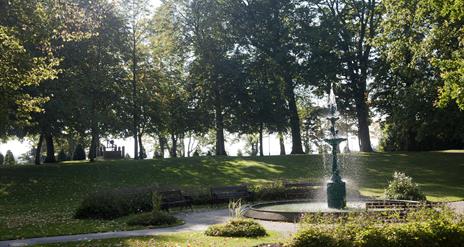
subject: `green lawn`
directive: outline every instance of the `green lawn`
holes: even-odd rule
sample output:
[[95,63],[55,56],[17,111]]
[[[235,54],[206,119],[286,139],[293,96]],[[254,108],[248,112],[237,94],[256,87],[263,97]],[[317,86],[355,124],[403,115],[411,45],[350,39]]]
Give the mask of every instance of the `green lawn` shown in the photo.
[[42,245],[44,247],[51,247],[60,246],[69,247],[73,246],[86,247],[102,246],[103,247],[117,246],[132,247],[150,247],[154,246],[159,247],[171,247],[178,246],[187,247],[185,246],[194,247],[234,247],[255,246],[261,244],[280,242],[284,240],[282,236],[277,233],[270,233],[269,236],[257,238],[242,238],[220,237],[209,237],[200,232],[192,232],[190,233],[185,233],[169,234],[152,237],[144,237],[124,239],[115,239],[92,241],[87,241],[75,243]]
[[[155,185],[168,187],[193,188],[205,188],[214,185],[269,182],[278,179],[305,179],[315,181],[322,181],[325,173],[323,157],[315,155],[303,155],[301,156],[281,156],[257,158],[195,158],[137,161],[120,161],[89,163],[71,163],[59,165],[27,166],[0,168],[0,239],[9,239],[29,237],[131,229],[124,224],[124,219],[113,221],[79,220],[72,219],[73,212],[87,194],[101,189],[110,188]],[[426,153],[393,153],[357,154],[341,157],[345,164],[344,174],[348,181],[366,195],[381,195],[386,184],[395,170],[403,171],[414,178],[420,184],[430,200],[440,201],[464,199],[464,152],[428,152]],[[329,167],[327,161],[325,167]]]

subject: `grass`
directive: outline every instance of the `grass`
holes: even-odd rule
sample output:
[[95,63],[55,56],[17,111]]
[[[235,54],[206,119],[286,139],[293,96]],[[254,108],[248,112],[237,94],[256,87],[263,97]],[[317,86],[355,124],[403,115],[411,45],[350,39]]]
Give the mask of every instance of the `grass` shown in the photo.
[[[282,156],[247,158],[238,158],[228,157],[218,158],[208,157],[137,161],[111,161],[91,163],[84,162],[37,166],[23,166],[0,168],[0,240],[10,239],[119,230],[129,230],[138,228],[126,226],[124,218],[111,221],[87,220],[72,220],[72,215],[82,199],[89,193],[102,189],[126,187],[146,186],[150,185],[183,188],[189,190],[202,189],[217,185],[231,185],[245,183],[256,183],[269,182],[280,179],[322,181],[329,166],[323,157],[316,155],[302,155],[300,156]],[[355,186],[365,195],[381,195],[394,171],[403,171],[421,185],[429,200],[440,201],[464,200],[464,153],[455,151],[450,152],[354,154],[340,157],[345,165],[343,173],[350,184]]]
[[151,237],[142,237],[126,239],[115,239],[92,241],[79,242],[77,243],[60,244],[40,245],[43,247],[53,247],[57,246],[70,247],[72,246],[87,247],[99,246],[104,247],[116,246],[133,247],[150,247],[154,246],[159,247],[187,246],[192,247],[204,247],[208,246],[215,247],[233,247],[254,246],[267,243],[275,243],[283,240],[282,236],[272,231],[267,237],[251,238],[242,238],[220,237],[209,237],[200,232],[191,232],[189,233],[183,233],[169,234]]

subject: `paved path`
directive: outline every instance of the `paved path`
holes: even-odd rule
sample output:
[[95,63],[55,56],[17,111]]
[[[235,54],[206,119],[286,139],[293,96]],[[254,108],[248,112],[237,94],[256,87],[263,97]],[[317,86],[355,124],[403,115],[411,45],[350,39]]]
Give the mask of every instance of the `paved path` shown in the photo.
[[[116,238],[138,237],[147,236],[154,236],[164,234],[185,232],[204,231],[209,225],[221,223],[225,222],[229,219],[228,210],[224,209],[219,210],[213,210],[189,213],[181,213],[176,216],[185,221],[185,225],[167,228],[140,230],[131,231],[111,232],[86,234],[39,238],[7,241],[0,241],[0,247],[13,246],[27,246],[31,245],[55,243],[72,242],[94,240]],[[296,232],[296,224],[260,221],[267,230],[280,232],[286,236]]]
[[449,203],[450,208],[451,208],[456,212],[460,214],[464,214],[464,201],[459,201],[461,202],[457,202]]

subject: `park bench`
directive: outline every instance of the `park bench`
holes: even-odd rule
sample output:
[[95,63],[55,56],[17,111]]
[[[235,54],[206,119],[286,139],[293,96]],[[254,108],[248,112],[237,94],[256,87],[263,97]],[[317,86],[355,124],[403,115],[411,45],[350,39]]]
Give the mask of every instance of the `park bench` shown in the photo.
[[217,187],[213,187],[210,189],[211,195],[211,205],[216,204],[214,203],[226,202],[232,200],[242,199],[252,201],[253,199],[253,193],[249,191],[246,185],[241,185],[239,186],[229,186]]
[[305,182],[285,182],[284,185],[285,191],[285,195],[286,199],[305,198],[310,198],[313,194],[315,190],[319,187],[323,186],[323,184],[321,183]]
[[157,193],[161,196],[161,209],[169,211],[170,208],[180,207],[185,208],[189,207],[192,211],[193,210],[192,205],[193,200],[192,197],[186,196],[184,196],[180,190],[171,190],[167,191],[163,191]]

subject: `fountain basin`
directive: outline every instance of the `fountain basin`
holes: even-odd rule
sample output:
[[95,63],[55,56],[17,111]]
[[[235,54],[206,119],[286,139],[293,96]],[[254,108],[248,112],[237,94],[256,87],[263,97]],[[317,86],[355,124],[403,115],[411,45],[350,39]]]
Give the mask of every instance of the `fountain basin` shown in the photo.
[[[367,200],[349,201],[344,209],[337,209],[329,208],[326,201],[306,200],[295,200],[293,201],[289,201],[271,202],[254,204],[245,209],[244,213],[244,217],[262,220],[290,222],[298,222],[303,215],[308,214],[321,214],[335,216],[339,216],[367,212],[384,212],[398,210],[403,210],[407,207],[411,207],[411,205],[420,205],[420,202],[415,201],[385,200]],[[375,207],[371,205],[376,205]]]

